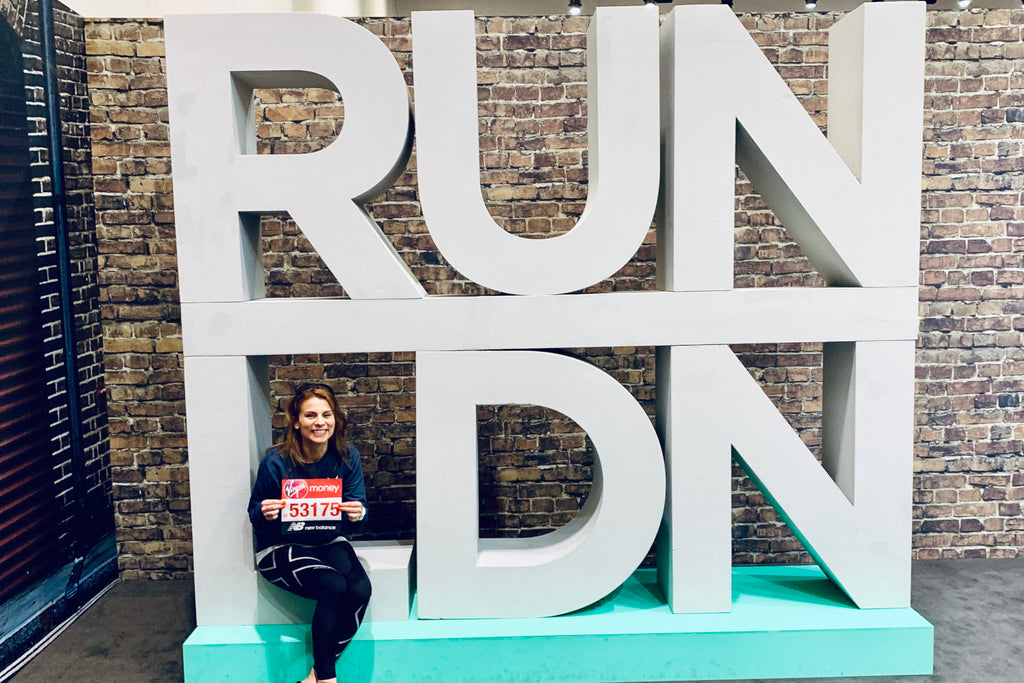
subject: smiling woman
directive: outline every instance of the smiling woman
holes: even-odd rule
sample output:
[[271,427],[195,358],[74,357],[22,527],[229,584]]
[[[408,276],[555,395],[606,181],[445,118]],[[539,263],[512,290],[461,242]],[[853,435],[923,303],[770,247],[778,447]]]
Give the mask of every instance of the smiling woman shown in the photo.
[[366,498],[359,451],[346,442],[347,419],[339,410],[334,393],[326,384],[304,384],[297,389],[286,410],[290,427],[284,441],[270,448],[260,465],[247,508],[254,529],[257,567],[262,577],[291,593],[317,601],[312,621],[313,668],[303,683],[329,683],[336,680],[335,661],[359,628],[372,592],[369,580],[345,535],[366,517]]
[[302,403],[298,417],[293,421],[293,428],[299,431],[303,450],[315,456],[318,461],[327,450],[329,439],[335,434],[335,417],[332,405],[326,400],[316,395],[312,395]]

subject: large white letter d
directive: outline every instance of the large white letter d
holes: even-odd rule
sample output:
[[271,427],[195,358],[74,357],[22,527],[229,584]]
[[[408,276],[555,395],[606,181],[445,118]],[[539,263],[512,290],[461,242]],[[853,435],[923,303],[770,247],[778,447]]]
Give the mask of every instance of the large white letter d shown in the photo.
[[[620,384],[602,371],[579,360],[553,353],[464,351],[417,353],[417,527],[418,617],[423,618],[496,618],[553,616],[585,607],[612,592],[636,569],[652,545],[661,520],[665,497],[665,472],[659,440],[645,411]],[[582,510],[568,525],[540,537],[515,539],[479,539],[479,525],[476,405],[529,404],[552,408],[575,420],[589,435],[599,455],[595,460],[592,489]]]

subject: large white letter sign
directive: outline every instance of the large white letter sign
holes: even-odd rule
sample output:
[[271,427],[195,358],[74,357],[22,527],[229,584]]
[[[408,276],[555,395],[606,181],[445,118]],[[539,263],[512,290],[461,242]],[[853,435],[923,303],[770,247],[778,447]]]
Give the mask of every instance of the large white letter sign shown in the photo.
[[[906,607],[910,601],[911,461],[905,456],[913,447],[913,384],[904,380],[913,375],[913,341],[826,344],[824,452],[825,467],[821,466],[727,346],[672,347],[667,377],[672,388],[671,419],[675,433],[673,465],[682,470],[682,476],[674,477],[671,491],[673,515],[673,530],[683,551],[693,551],[696,539],[706,540],[708,519],[693,516],[694,508],[705,503],[715,531],[728,531],[730,488],[729,467],[731,450],[822,568],[859,607]],[[680,611],[727,611],[730,600],[727,535],[711,540],[697,577],[693,568],[682,569],[701,581],[696,585],[674,577],[673,588]],[[680,552],[673,560],[686,563],[690,559]]]
[[554,294],[583,289],[613,274],[633,256],[647,234],[656,208],[659,174],[657,13],[642,7],[597,8],[588,33],[588,93],[589,187],[586,207],[576,226],[564,235],[540,240],[517,237],[500,228],[488,214],[480,192],[475,42],[472,11],[413,12],[414,71],[418,181],[424,217],[438,249],[462,275],[500,292],[519,294]]
[[[677,6],[663,25],[658,63],[657,15],[646,8],[600,8],[591,25],[588,45],[591,183],[587,209],[578,226],[562,237],[531,241],[507,234],[491,220],[480,197],[472,13],[417,13],[413,21],[420,191],[429,231],[453,266],[480,284],[519,296],[429,297],[358,203],[382,190],[402,168],[411,141],[407,89],[395,61],[376,37],[345,19],[301,14],[169,17],[166,26],[194,519],[197,613],[201,625],[277,623],[304,619],[282,595],[256,579],[243,509],[254,464],[270,438],[270,407],[261,357],[279,354],[416,351],[418,615],[427,619],[531,617],[572,612],[606,596],[638,567],[661,525],[658,574],[675,613],[731,610],[730,458],[736,456],[832,579],[861,607],[902,607],[909,595],[913,341],[917,333],[917,252],[924,18],[921,3],[884,3],[860,7],[832,28],[829,140],[823,137],[726,6]],[[563,529],[532,539],[479,539],[477,404],[535,404],[561,411],[587,431],[598,451],[592,491],[581,513]],[[733,166],[736,158],[830,284],[840,287],[732,289]],[[824,342],[823,461],[819,465],[732,354],[728,343]],[[338,87],[347,113],[340,138],[319,153],[291,156],[257,156],[252,153],[252,88],[277,85]],[[257,213],[288,210],[353,300],[263,299]],[[542,349],[657,345],[658,437],[644,411],[623,387],[595,367]],[[666,154],[658,291],[570,294],[610,275],[631,257],[647,232],[658,190],[660,70]],[[409,592],[383,589],[398,617],[409,614]],[[239,409],[225,424],[208,422],[226,395]],[[396,578],[409,579],[406,547]],[[298,335],[311,318],[324,322]]]
[[[563,614],[589,605],[616,589],[639,565],[656,537],[665,499],[665,478],[660,445],[646,412],[619,383],[597,368],[567,356],[537,352],[426,352],[417,354],[417,538],[418,614],[423,618],[537,617]],[[479,527],[476,405],[535,404],[556,409],[574,420],[589,434],[596,451],[592,489],[583,508],[570,523],[551,533],[533,538],[479,539]]]
[[[279,15],[200,15],[167,17],[166,24],[170,118],[176,134],[172,137],[176,231],[182,302],[242,301],[262,297],[264,277],[259,250],[258,213],[288,211],[351,298],[417,298],[425,292],[360,203],[386,190],[404,167],[411,144],[407,88],[399,68],[389,50],[366,29],[339,17],[295,13]],[[256,155],[252,90],[261,87],[324,87],[341,91],[346,106],[343,131],[329,147],[307,155]]]
[[871,286],[917,286],[919,234],[904,228],[919,222],[923,70],[922,43],[905,38],[924,34],[924,6],[919,3],[893,3],[884,7],[866,3],[842,19],[830,31],[828,141],[824,137],[728,6],[676,6],[661,28],[664,79],[672,88],[663,100],[666,156],[666,219],[659,234],[659,275],[663,288],[672,290],[729,289],[733,285],[734,158],[829,284]]
[[[914,2],[886,6],[863,5],[833,26],[830,36],[829,144],[727,6],[676,7],[662,28],[666,150],[665,221],[659,232],[659,285],[666,289],[731,290],[733,282],[733,155],[830,284],[853,285],[851,296],[870,297],[872,287],[891,293],[916,291],[923,58],[920,41],[905,38],[924,34],[924,7]],[[824,353],[823,467],[818,464],[725,345],[658,348],[658,423],[666,455],[670,494],[659,544],[659,576],[674,612],[710,612],[730,610],[730,451],[736,455],[824,569],[860,607],[900,607],[909,605],[911,404],[906,393],[913,384],[912,339],[906,335],[882,339],[840,331],[834,320],[816,319]],[[751,309],[744,320],[753,330],[768,323],[764,309]],[[688,106],[687,99],[696,92],[720,105],[714,108]],[[916,321],[913,311],[901,309],[907,323]],[[690,68],[699,55],[703,67]]]
[[[185,359],[186,401],[189,418],[189,466],[194,555],[195,593],[198,624],[286,623],[291,609],[274,598],[274,587],[259,579],[253,567],[253,553],[249,521],[239,512],[245,510],[255,471],[264,450],[271,441],[271,409],[265,359],[200,357]],[[213,414],[221,414],[219,419],[208,419]],[[233,406],[225,413],[223,405]]]

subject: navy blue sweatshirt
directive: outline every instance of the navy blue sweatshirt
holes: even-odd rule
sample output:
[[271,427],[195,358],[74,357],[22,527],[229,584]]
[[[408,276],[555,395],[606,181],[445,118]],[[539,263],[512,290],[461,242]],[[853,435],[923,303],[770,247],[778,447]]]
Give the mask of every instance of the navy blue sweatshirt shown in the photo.
[[[248,505],[248,512],[255,534],[255,548],[257,552],[273,546],[294,543],[305,545],[327,544],[338,536],[332,532],[313,532],[286,535],[281,532],[282,523],[280,519],[268,520],[263,517],[261,510],[261,501],[267,499],[280,499],[282,495],[282,480],[300,478],[307,479],[342,478],[343,501],[359,501],[366,507],[366,497],[360,455],[354,446],[348,444],[348,455],[349,463],[345,463],[331,443],[328,451],[318,462],[308,465],[295,467],[274,448],[270,449],[261,461]],[[343,515],[342,531],[354,531],[360,523],[351,522]]]

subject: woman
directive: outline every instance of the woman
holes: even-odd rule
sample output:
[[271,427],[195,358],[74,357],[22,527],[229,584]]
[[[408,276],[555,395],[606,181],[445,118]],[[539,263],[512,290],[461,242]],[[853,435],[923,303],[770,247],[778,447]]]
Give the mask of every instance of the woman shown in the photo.
[[254,529],[257,569],[267,580],[293,593],[317,601],[312,621],[313,668],[302,683],[336,683],[335,662],[359,627],[371,594],[370,583],[351,545],[340,532],[302,529],[303,524],[283,523],[281,517],[286,502],[282,497],[282,482],[287,479],[342,479],[341,529],[351,528],[366,516],[365,492],[359,452],[344,439],[348,420],[337,410],[337,402],[331,389],[324,384],[307,384],[298,388],[288,407],[289,429],[284,441],[271,447],[261,461],[248,506],[248,513]]

